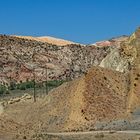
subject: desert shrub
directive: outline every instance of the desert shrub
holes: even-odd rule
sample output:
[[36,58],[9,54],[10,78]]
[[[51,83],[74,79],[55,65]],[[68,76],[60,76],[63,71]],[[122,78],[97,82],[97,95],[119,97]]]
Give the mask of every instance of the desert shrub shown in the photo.
[[39,89],[44,87],[44,86],[43,82],[38,82],[40,83],[36,83],[36,88],[40,88]]
[[[47,86],[51,87],[56,86],[56,80],[52,81],[48,81],[47,83]],[[45,82],[45,84],[46,84],[46,83]]]
[[[31,81],[26,80],[28,81],[24,82],[21,82],[15,85],[14,83],[11,84],[12,86],[11,85],[9,89],[14,90],[14,89],[25,90],[30,88],[34,88],[34,81],[33,80]],[[47,85],[49,89],[52,89],[59,86],[65,82],[67,81],[61,80],[53,80],[51,81],[47,81]],[[41,88],[45,87],[46,86],[46,82],[43,83],[39,82],[41,83],[37,83],[36,82],[35,87],[40,89]]]
[[26,90],[26,83],[23,83],[19,84],[19,89],[22,90]]
[[48,81],[47,83],[48,87],[55,87],[59,86],[65,82],[62,80],[54,80],[52,81]]
[[4,94],[6,91],[6,87],[4,85],[0,85],[0,95]]
[[25,90],[31,88],[35,87],[34,86],[34,82],[32,81],[25,81],[27,82],[22,82],[21,84],[21,82],[16,85],[16,88],[21,90]]
[[32,81],[29,81],[25,82],[25,83],[27,90],[29,88],[33,88],[34,86],[34,82]]
[[15,90],[16,88],[16,83],[12,81],[13,82],[10,82],[9,90],[10,89],[11,90]]
[[20,89],[20,84],[17,84],[16,87],[16,89]]
[[10,94],[10,92],[11,91],[7,90],[6,89],[5,94]]

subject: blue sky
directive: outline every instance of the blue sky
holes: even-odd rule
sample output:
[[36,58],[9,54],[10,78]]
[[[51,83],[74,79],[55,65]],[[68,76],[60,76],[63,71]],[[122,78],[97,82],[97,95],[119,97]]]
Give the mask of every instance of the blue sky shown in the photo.
[[112,37],[123,35],[128,35],[135,31],[135,30],[140,24],[140,0],[0,0],[0,34],[15,34],[20,35],[43,36],[52,36],[69,40],[85,44],[89,44],[101,40],[108,39]]

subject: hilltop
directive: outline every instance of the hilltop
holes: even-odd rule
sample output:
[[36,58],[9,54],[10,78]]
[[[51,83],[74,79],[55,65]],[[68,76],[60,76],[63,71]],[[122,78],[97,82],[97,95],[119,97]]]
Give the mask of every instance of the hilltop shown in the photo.
[[39,37],[25,36],[16,36],[15,34],[15,37],[21,38],[25,39],[38,41],[43,42],[50,43],[50,44],[62,46],[66,45],[75,44],[79,44],[71,41],[70,41],[62,39],[54,38],[56,37],[45,36]]

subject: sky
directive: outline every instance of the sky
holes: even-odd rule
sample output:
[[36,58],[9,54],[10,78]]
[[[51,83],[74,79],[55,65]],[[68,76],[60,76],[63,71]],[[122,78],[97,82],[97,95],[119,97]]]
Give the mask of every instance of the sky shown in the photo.
[[140,26],[140,0],[0,0],[0,34],[16,35],[33,36],[50,36],[64,39],[84,44],[90,44],[99,41],[123,35],[129,35],[134,32],[136,28]]

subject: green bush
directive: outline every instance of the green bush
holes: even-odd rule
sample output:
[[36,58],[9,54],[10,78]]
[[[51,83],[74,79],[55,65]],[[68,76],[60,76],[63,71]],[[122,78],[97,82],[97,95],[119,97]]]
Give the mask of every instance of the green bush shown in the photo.
[[34,86],[34,82],[32,81],[25,81],[27,82],[23,82],[16,85],[16,88],[21,90],[25,90],[31,88],[35,87]]
[[41,82],[37,83],[36,84],[36,88],[40,88],[39,89],[44,87],[43,83]]
[[5,94],[10,94],[10,92],[11,91],[7,90],[6,89]]
[[14,82],[10,82],[9,90],[10,89],[11,90],[15,90],[16,88],[16,83]]
[[0,85],[0,95],[4,94],[6,91],[6,87],[4,85]]
[[47,83],[48,87],[55,87],[59,86],[65,82],[61,80],[54,80],[52,81],[48,81]]
[[17,84],[16,87],[16,89],[20,89],[20,84]]
[[22,90],[26,90],[26,83],[23,83],[19,84],[19,89]]
[[[17,84],[16,84],[13,82],[11,82],[9,88],[10,90],[14,90],[19,89],[20,90],[24,90],[32,88],[34,88],[34,81],[33,80],[31,81],[26,80],[28,81],[24,82],[21,82]],[[51,81],[47,81],[47,85],[49,89],[51,89],[59,86],[65,82],[67,81],[61,80],[53,80]],[[40,82],[41,83],[37,83],[36,82],[35,87],[39,89],[45,87],[46,86],[46,82],[44,82],[44,84]]]
[[33,88],[34,86],[34,82],[32,81],[29,81],[25,82],[25,83],[27,90],[29,88]]

